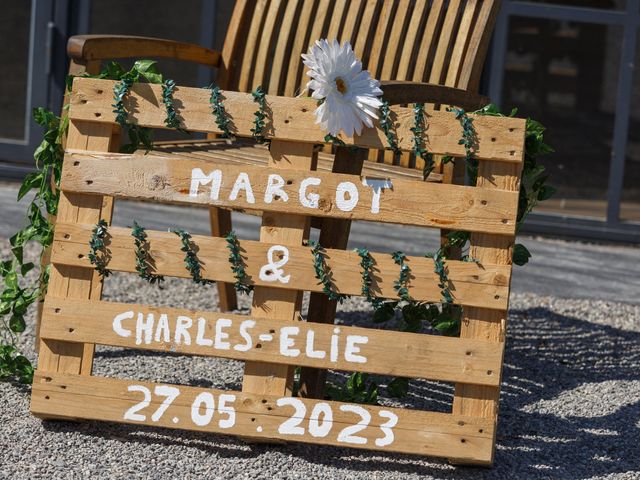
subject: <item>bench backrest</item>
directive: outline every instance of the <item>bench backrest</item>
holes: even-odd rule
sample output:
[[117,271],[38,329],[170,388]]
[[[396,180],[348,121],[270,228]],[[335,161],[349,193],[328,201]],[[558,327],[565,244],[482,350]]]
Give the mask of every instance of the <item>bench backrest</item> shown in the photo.
[[295,96],[306,84],[301,57],[315,40],[325,38],[351,42],[356,54],[374,77],[383,80],[408,80],[426,82],[477,91],[481,72],[499,6],[501,0],[289,0],[237,0],[229,26],[223,50],[223,67],[220,75],[222,87],[247,93],[260,84],[269,94]]

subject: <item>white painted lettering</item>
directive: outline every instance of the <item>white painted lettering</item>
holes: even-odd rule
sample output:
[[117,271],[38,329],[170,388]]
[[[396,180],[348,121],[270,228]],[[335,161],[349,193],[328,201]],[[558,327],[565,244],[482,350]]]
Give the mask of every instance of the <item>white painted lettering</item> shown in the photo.
[[188,330],[193,326],[193,320],[189,317],[181,315],[177,317],[176,328],[174,334],[174,341],[176,344],[180,344],[191,345],[191,338],[190,334]]
[[238,344],[234,346],[234,350],[243,352],[251,349],[253,345],[252,338],[248,332],[249,329],[255,327],[256,323],[254,320],[244,320],[241,324],[239,330],[240,336],[245,340],[245,344]]
[[392,189],[393,187],[391,180],[385,179],[379,179],[367,178],[365,177],[362,181],[363,185],[371,187],[372,189],[371,213],[379,213],[380,207],[380,202],[381,192],[385,189]]
[[122,321],[125,320],[131,319],[135,316],[133,311],[127,311],[115,316],[113,322],[112,327],[114,332],[118,335],[122,337],[130,337],[132,334],[131,330],[124,329],[122,325]]
[[240,191],[242,188],[245,192],[246,197],[246,201],[251,204],[255,203],[255,199],[249,178],[248,174],[244,172],[240,172],[235,182],[229,197],[229,200],[237,200]]
[[215,336],[215,341],[214,348],[224,350],[230,349],[230,343],[224,340],[229,339],[229,333],[223,332],[223,328],[231,327],[232,323],[232,320],[224,318],[219,318],[216,323]]
[[336,204],[340,210],[347,212],[352,211],[356,206],[358,202],[359,198],[359,194],[357,186],[353,183],[348,181],[339,183],[336,190]]
[[196,339],[195,343],[198,345],[205,346],[209,347],[213,345],[213,340],[209,338],[205,338],[204,336],[206,328],[206,319],[199,316],[198,321],[198,325]]
[[347,335],[345,349],[344,354],[345,360],[349,362],[360,363],[367,363],[367,358],[361,355],[356,354],[360,352],[360,348],[355,344],[368,344],[369,338],[365,336],[353,335]]
[[[281,267],[287,263],[289,259],[289,249],[280,245],[273,245],[268,249],[267,256],[268,262],[266,265],[262,266],[259,272],[259,279],[266,282],[272,282],[279,281],[284,284],[288,283],[290,279],[290,275],[283,275],[284,271]],[[277,261],[274,260],[274,253],[277,251],[281,252],[281,258]]]
[[168,318],[167,314],[161,314],[158,320],[156,327],[155,334],[154,338],[155,342],[160,342],[162,337],[162,342],[169,343],[170,341],[170,332]]
[[317,186],[321,184],[321,179],[316,177],[308,177],[303,180],[300,184],[299,191],[299,201],[304,207],[316,209],[318,208],[320,195],[316,193],[307,193],[307,188],[310,186]]
[[300,355],[300,350],[291,348],[294,344],[294,340],[289,336],[298,335],[300,330],[299,327],[282,327],[280,330],[280,354],[284,356],[292,357],[296,357]]
[[326,352],[321,350],[314,350],[314,338],[315,332],[310,329],[307,331],[306,348],[306,356],[309,358],[313,358],[322,359],[326,357]]
[[264,197],[264,203],[272,203],[273,199],[277,196],[280,201],[287,202],[288,200],[288,194],[282,188],[285,184],[285,180],[281,176],[277,174],[270,174],[268,178],[267,184]]
[[200,168],[192,168],[190,191],[189,195],[195,198],[198,194],[199,186],[212,183],[210,194],[210,198],[216,201],[219,197],[219,193],[221,184],[222,174],[221,170],[215,170],[206,176]]
[[136,327],[136,345],[143,343],[142,335],[144,331],[144,344],[150,344],[152,340],[154,320],[154,316],[153,313],[149,313],[146,317],[146,321],[143,313],[139,313],[137,318]]

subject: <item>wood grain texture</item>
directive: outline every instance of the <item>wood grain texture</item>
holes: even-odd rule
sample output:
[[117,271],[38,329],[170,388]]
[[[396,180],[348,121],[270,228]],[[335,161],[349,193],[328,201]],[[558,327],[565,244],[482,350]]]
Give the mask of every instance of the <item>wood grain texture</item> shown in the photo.
[[[69,151],[65,157],[61,183],[62,190],[67,192],[86,193],[124,198],[190,205],[217,206],[241,210],[246,209],[347,219],[486,232],[509,235],[515,232],[518,192],[513,192],[397,179],[385,188],[371,186],[371,182],[380,182],[386,179],[320,172],[309,173],[293,169],[291,165],[284,164],[278,173],[281,178],[273,180],[273,168],[247,165],[240,166],[201,160],[187,160],[150,154],[142,157],[122,154],[91,154]],[[217,170],[221,176],[218,197],[211,198],[213,179],[207,184],[199,184],[197,193],[191,194],[192,177],[195,168],[206,176]],[[281,190],[287,195],[265,196],[270,180],[283,182]],[[237,189],[236,182],[241,174],[248,175],[252,196],[248,195],[247,188]],[[314,203],[309,203],[310,195],[319,195]],[[314,148],[311,143],[298,145]],[[312,177],[314,184],[304,183]],[[342,187],[347,193],[337,194]]]
[[[480,265],[473,262],[447,261],[447,266],[451,292],[455,303],[503,310],[507,304],[508,287],[511,270],[510,265],[495,265],[487,262]],[[291,258],[283,269],[292,277],[288,284],[263,282],[259,277],[259,269],[267,263],[267,250],[279,240],[266,238],[261,242],[245,240],[239,241],[247,275],[247,283],[262,286],[273,286],[282,289],[292,288],[315,292],[321,291],[313,269],[313,258],[310,248],[299,244],[287,246]],[[87,256],[90,236],[93,225],[77,225],[60,221],[57,225],[51,262],[58,266],[90,266]],[[180,251],[180,239],[173,233],[147,230],[151,259],[157,274],[186,278],[190,278],[190,273],[184,268],[183,261],[184,254]],[[229,262],[225,239],[206,236],[193,235],[192,240],[198,247],[198,256],[202,263],[203,278],[226,282],[234,282]],[[326,259],[328,267],[334,274],[333,281],[337,291],[350,295],[361,295],[361,279],[360,258],[356,252],[337,249],[326,249]],[[409,293],[417,301],[441,301],[441,296],[432,258],[408,257],[407,262],[411,269],[411,277],[408,283]],[[109,249],[111,258],[108,267],[114,271],[135,272],[135,255],[130,228],[110,227]],[[385,298],[398,298],[393,286],[399,275],[399,268],[389,254],[371,252],[374,263],[372,285],[373,294]]]
[[[89,375],[92,369],[94,347],[92,343],[82,344],[42,340],[39,349],[38,369],[47,371]],[[47,297],[60,298],[100,299],[102,284],[96,271],[86,266],[54,266],[51,270],[47,293]],[[113,209],[112,199],[105,197],[61,192],[58,208],[57,222],[71,222],[78,224],[95,225],[101,217],[110,223]],[[70,120],[67,142],[67,148],[101,150],[108,151],[111,143],[112,129],[110,125],[81,122]]]
[[[299,142],[325,143],[325,133],[315,122],[314,112],[317,103],[309,98],[294,98],[269,96],[265,97],[272,113],[267,123],[268,137]],[[497,160],[512,163],[521,163],[524,145],[521,141],[525,130],[525,120],[516,118],[470,115],[477,135],[478,145],[476,156],[479,160]],[[74,90],[71,96],[70,118],[81,120],[115,123],[112,93],[115,82],[107,80],[76,78],[74,82]],[[173,98],[183,129],[221,134],[211,113],[210,90],[201,88],[176,87]],[[440,111],[428,111],[426,121],[428,126],[424,145],[433,154],[449,155],[461,157],[465,155],[464,147],[458,143],[461,136],[461,125],[452,112]],[[130,112],[128,120],[139,125],[157,128],[165,128],[166,111],[161,99],[161,85],[135,84],[125,100],[125,109]],[[251,94],[223,91],[224,104],[232,123],[232,130],[236,135],[250,137],[256,106]],[[412,108],[392,107],[399,147],[407,152],[413,150],[413,135],[410,129],[414,126],[414,116]],[[388,146],[384,132],[377,127],[364,129],[361,135],[353,139],[343,138],[346,143],[366,148],[384,149]]]
[[[252,300],[252,315],[291,321],[299,318],[302,304],[302,289],[293,282],[292,284],[296,290],[275,288],[271,286],[261,286],[254,289]],[[291,395],[293,383],[293,366],[256,362],[246,362],[243,379],[243,392],[262,394]],[[268,242],[286,246],[300,246],[304,240],[308,238],[311,218],[301,215],[291,215],[275,212],[264,212],[262,218],[260,242]],[[271,159],[269,165],[273,171],[288,169],[306,171],[315,170],[317,163],[317,153],[313,144],[306,144],[277,141],[273,141],[270,147]]]
[[[478,387],[465,384],[456,384],[453,407],[453,413],[458,414],[471,415],[476,417],[485,418],[497,423],[500,387]],[[503,310],[490,310],[479,308],[465,308],[461,332],[461,338],[470,338],[494,341],[497,345],[505,343],[508,307]],[[470,242],[470,255],[479,260],[506,265],[512,265],[512,248],[516,237],[508,237],[483,234],[472,234]],[[507,188],[517,192],[520,187],[521,168],[512,166],[488,163],[480,167],[478,178],[478,187],[486,189]]]
[[[165,397],[152,394],[150,406],[140,411],[146,417],[145,421],[124,420],[124,412],[142,401],[143,395],[138,391],[127,391],[130,385],[144,386],[152,392],[158,384],[143,381],[66,375],[38,372],[35,377],[30,409],[34,415],[47,418],[54,415],[61,418],[98,420],[239,435],[246,438],[265,439],[276,439],[417,454],[450,457],[485,465],[489,458],[493,428],[492,424],[484,419],[431,412],[425,412],[364,405],[360,406],[372,416],[369,425],[357,434],[367,439],[365,444],[347,444],[337,439],[339,432],[359,421],[359,415],[340,409],[346,404],[339,402],[325,402],[333,413],[330,432],[324,437],[313,437],[308,433],[309,415],[318,401],[300,399],[306,413],[301,424],[305,433],[297,435],[279,433],[280,425],[295,413],[291,406],[277,406],[278,396],[179,386],[179,396],[155,422],[150,418]],[[216,404],[221,394],[234,395],[235,399],[229,402],[223,416],[216,410],[209,425],[198,426],[192,420],[192,406],[197,396],[205,392],[213,394]],[[381,411],[393,412],[399,419],[393,430],[393,443],[383,447],[375,446],[375,440],[385,437],[380,427],[389,420],[380,414]],[[230,407],[235,410],[235,422],[231,428],[221,428],[218,422],[222,417],[227,418]]]
[[197,63],[214,67],[218,67],[220,60],[220,52],[193,44],[164,39],[136,36],[114,35],[77,35],[70,38],[67,44],[67,53],[70,58],[81,60],[109,60],[121,58],[127,58],[164,57]]
[[[484,340],[463,339],[426,334],[400,332],[312,323],[288,319],[272,318],[124,303],[67,299],[48,298],[44,308],[43,338],[76,343],[92,343],[130,348],[186,354],[230,358],[240,360],[373,373],[377,374],[497,386],[499,379],[497,374],[502,355],[500,344]],[[355,355],[365,358],[365,362],[348,361],[345,356],[347,337],[366,337],[368,341],[355,343],[359,350]],[[296,356],[285,356],[280,345],[283,327],[297,327],[299,332],[286,335],[293,343],[283,351],[299,350]],[[147,343],[142,329],[138,339],[137,317],[140,313],[146,322],[151,314],[153,321]],[[180,316],[192,319],[187,329],[189,341],[182,335],[176,338],[176,324]],[[126,337],[118,334],[113,327],[114,319],[125,312],[133,312],[129,317],[118,324],[130,334]],[[220,343],[219,348],[214,341],[217,335],[216,324],[219,319],[231,320],[230,326],[220,326]],[[251,337],[249,344],[240,331],[241,322],[253,320],[255,325],[242,332]],[[331,359],[331,339],[334,334],[338,339],[335,360]],[[162,315],[166,315],[168,342],[164,330],[157,330]],[[312,332],[311,357],[307,346],[308,332]],[[318,350],[326,353],[323,358],[316,358]],[[487,371],[496,371],[490,376]],[[241,345],[242,350],[233,348]]]

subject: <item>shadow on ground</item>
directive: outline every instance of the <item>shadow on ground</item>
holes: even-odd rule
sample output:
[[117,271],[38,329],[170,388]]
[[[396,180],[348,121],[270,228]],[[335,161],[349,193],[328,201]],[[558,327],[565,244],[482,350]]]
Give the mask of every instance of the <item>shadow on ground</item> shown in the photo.
[[[568,316],[559,315],[545,307],[512,311],[506,356],[495,466],[492,470],[449,466],[446,462],[435,462],[421,457],[349,450],[311,445],[289,444],[284,446],[246,445],[232,438],[192,432],[142,429],[130,426],[95,423],[46,423],[46,428],[55,432],[73,432],[125,442],[137,442],[154,445],[188,446],[216,456],[242,459],[256,457],[275,449],[303,464],[339,467],[343,475],[374,471],[455,479],[474,478],[543,478],[576,479],[619,473],[640,471],[640,399],[637,394],[640,389],[640,333],[596,324]],[[430,391],[416,380],[413,393]]]

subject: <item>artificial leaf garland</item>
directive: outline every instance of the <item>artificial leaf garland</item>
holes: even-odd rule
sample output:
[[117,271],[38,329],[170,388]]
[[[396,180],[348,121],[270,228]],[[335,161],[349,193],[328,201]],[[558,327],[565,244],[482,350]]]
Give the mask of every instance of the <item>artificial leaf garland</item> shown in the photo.
[[376,311],[384,303],[382,299],[377,298],[371,294],[372,272],[374,261],[368,249],[363,247],[354,249],[361,259],[360,264],[361,269],[362,286],[361,293],[373,307]]
[[423,173],[423,180],[427,180],[434,168],[434,163],[433,156],[424,146],[424,133],[426,129],[425,125],[426,117],[423,103],[416,103],[413,108],[414,114],[414,126],[410,130],[413,134],[413,140],[414,146],[413,150],[416,157],[420,157],[424,162]]
[[411,273],[409,265],[405,263],[407,257],[406,254],[400,251],[395,251],[391,255],[395,263],[400,266],[400,271],[398,279],[394,283],[394,288],[401,300],[409,302],[412,301],[407,286]]
[[201,274],[201,263],[196,254],[194,249],[194,245],[191,240],[191,236],[187,231],[179,229],[171,231],[180,238],[182,244],[181,251],[185,253],[184,261],[185,267],[190,274],[194,283],[201,285],[207,285],[215,282],[203,278]]
[[173,101],[173,95],[176,85],[175,81],[166,78],[162,85],[162,99],[166,112],[166,117],[164,122],[167,127],[175,129],[183,133],[189,133],[181,127]]
[[231,121],[225,108],[222,99],[223,98],[219,87],[211,85],[209,88],[211,90],[210,103],[217,127],[222,131],[221,138],[233,139],[234,137],[231,131]]
[[306,243],[311,247],[311,251],[314,259],[314,268],[316,277],[323,286],[323,292],[330,300],[334,300],[342,303],[348,296],[337,292],[331,278],[332,274],[326,263],[326,252],[319,242],[310,240]]
[[258,105],[258,109],[254,114],[254,127],[250,130],[255,140],[259,143],[264,143],[267,141],[264,135],[264,132],[266,125],[265,119],[267,115],[266,112],[266,96],[264,91],[260,85],[255,90],[251,92],[253,99]]
[[152,268],[149,261],[149,244],[147,239],[147,235],[144,228],[135,221],[134,220],[131,234],[134,238],[136,263],[136,270],[139,274],[139,276],[151,284],[160,283],[164,281],[164,276],[153,274],[150,271]]
[[236,291],[248,294],[253,290],[253,286],[244,283],[247,277],[243,260],[240,252],[240,248],[237,236],[232,229],[226,236],[227,248],[231,251],[228,258],[231,265],[231,269],[236,280],[235,285]]
[[389,147],[395,155],[401,154],[401,150],[399,147],[396,139],[393,132],[393,123],[391,119],[391,110],[389,102],[385,100],[382,100],[382,104],[380,108],[381,118],[380,122],[380,126],[384,133]]
[[478,161],[475,157],[475,153],[477,149],[478,141],[476,132],[471,119],[462,108],[450,107],[446,110],[452,112],[459,121],[462,128],[462,137],[458,143],[464,146],[465,152],[465,163],[470,186],[476,184],[478,172]]
[[108,261],[110,257],[109,253],[106,247],[105,240],[108,235],[108,225],[105,219],[100,219],[92,231],[92,235],[89,242],[90,252],[87,256],[95,269],[103,279],[111,275],[112,273],[107,267]]

